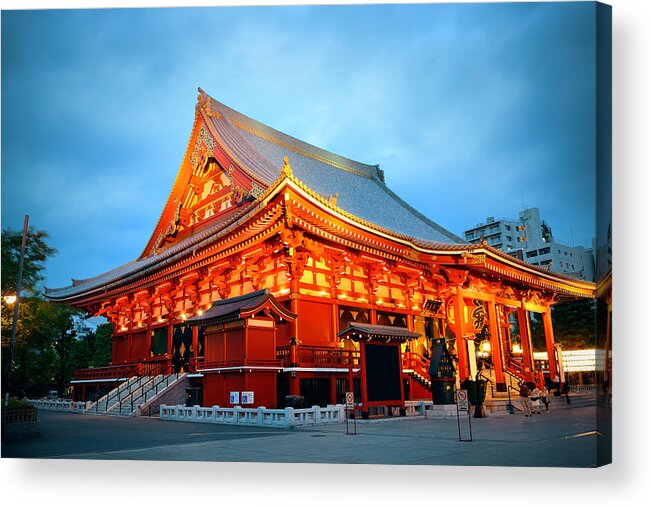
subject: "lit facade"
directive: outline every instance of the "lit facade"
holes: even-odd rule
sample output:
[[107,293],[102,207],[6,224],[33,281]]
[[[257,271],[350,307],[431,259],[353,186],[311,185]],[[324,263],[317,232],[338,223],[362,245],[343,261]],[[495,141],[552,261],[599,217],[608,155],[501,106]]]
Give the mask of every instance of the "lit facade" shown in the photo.
[[[524,263],[486,244],[470,245],[410,207],[387,187],[379,167],[349,160],[286,135],[226,107],[200,90],[194,123],[187,150],[159,222],[138,259],[99,276],[46,292],[49,300],[65,302],[105,317],[115,325],[112,366],[75,372],[75,397],[85,399],[100,387],[102,380],[118,381],[147,371],[156,373],[183,372],[200,405],[234,406],[230,393],[252,393],[256,406],[281,407],[288,396],[303,396],[307,405],[343,402],[346,391],[354,391],[363,415],[379,405],[404,409],[405,399],[431,398],[435,382],[473,378],[477,370],[476,351],[481,340],[491,350],[498,390],[505,389],[507,375],[531,382],[540,381],[534,369],[529,327],[529,312],[542,313],[552,378],[557,371],[550,306],[563,299],[594,298],[594,285]],[[433,349],[438,351],[436,372],[430,370]],[[514,318],[519,328],[516,344],[510,322]]]

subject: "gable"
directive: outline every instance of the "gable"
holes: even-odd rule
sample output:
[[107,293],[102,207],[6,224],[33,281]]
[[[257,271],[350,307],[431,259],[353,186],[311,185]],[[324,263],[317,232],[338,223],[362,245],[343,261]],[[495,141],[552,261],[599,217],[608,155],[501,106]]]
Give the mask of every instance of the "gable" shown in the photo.
[[140,258],[145,258],[159,253],[209,226],[216,221],[222,219],[244,204],[253,200],[264,193],[266,186],[263,182],[256,181],[234,164],[225,152],[215,140],[201,116],[197,115],[188,148],[169,197],[157,225]]

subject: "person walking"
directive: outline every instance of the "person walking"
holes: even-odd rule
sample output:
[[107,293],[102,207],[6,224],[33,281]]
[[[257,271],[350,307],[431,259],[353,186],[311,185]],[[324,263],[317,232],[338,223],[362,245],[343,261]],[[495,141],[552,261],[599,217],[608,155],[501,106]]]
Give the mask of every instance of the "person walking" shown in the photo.
[[530,390],[525,382],[521,381],[519,385],[519,392],[524,413],[525,417],[531,417],[530,394]]
[[541,400],[541,393],[538,387],[534,385],[534,387],[530,394],[530,398],[532,406],[531,411],[532,414],[541,414],[540,406]]
[[570,404],[569,391],[570,393],[569,384],[566,382],[564,382],[562,387],[562,391],[565,396],[567,404]]

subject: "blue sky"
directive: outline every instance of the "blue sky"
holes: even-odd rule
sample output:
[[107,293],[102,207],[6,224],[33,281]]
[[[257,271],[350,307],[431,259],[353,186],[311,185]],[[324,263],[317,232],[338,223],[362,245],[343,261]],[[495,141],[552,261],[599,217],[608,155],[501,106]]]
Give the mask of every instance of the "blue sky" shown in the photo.
[[490,216],[514,218],[524,205],[540,207],[557,240],[589,247],[595,230],[595,171],[594,5],[590,3],[506,4],[379,5],[39,11],[3,11],[2,16],[2,228],[20,229],[25,213],[33,226],[48,231],[59,253],[48,262],[45,286],[58,287],[107,271],[139,256],[157,221],[185,151],[193,121],[197,86],[227,105],[284,132],[344,156],[370,164],[380,164],[389,186],[418,210],[458,235]]

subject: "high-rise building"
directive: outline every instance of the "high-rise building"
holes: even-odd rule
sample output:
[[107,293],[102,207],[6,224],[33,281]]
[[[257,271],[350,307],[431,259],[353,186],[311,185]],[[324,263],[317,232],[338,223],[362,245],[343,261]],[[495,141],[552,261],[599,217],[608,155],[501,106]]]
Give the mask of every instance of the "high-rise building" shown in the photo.
[[468,243],[475,244],[485,242],[489,245],[533,265],[539,266],[554,272],[563,273],[576,278],[586,280],[594,280],[594,261],[593,250],[582,247],[569,246],[558,242],[554,239],[551,228],[540,216],[539,208],[528,208],[521,211],[518,219],[495,219],[495,217],[488,217],[485,222],[465,231],[464,238]]

